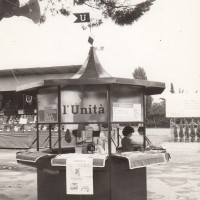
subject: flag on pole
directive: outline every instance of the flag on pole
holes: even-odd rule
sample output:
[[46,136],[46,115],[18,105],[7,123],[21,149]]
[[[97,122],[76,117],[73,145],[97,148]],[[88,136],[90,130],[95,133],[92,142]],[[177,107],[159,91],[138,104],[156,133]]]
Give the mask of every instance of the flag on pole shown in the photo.
[[72,13],[78,18],[73,22],[75,23],[79,23],[90,22],[90,14],[88,13]]

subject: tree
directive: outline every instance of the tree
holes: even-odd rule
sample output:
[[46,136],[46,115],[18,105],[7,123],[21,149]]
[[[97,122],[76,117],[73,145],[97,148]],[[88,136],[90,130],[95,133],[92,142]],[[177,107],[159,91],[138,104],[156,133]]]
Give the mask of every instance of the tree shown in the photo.
[[152,103],[152,104],[149,115],[147,121],[147,126],[150,127],[169,127],[170,119],[166,118],[166,103],[165,99],[162,99],[162,101],[158,103],[156,102]]
[[170,91],[171,93],[175,93],[174,87],[172,82],[171,85]]
[[40,6],[38,0],[30,0],[24,5],[20,6],[21,3],[20,0],[0,0],[0,21],[4,18],[9,18],[15,16],[21,16],[29,18],[35,23],[39,23],[40,21],[40,16],[41,18],[40,11]]
[[[139,67],[135,69],[133,73],[134,80],[135,79],[147,80],[147,76],[145,71],[144,68],[140,67]],[[152,105],[153,99],[150,95],[147,95],[146,98],[146,111],[147,119],[150,115],[150,110]]]
[[133,73],[134,80],[135,79],[147,80],[147,76],[145,71],[144,68],[140,67],[139,67],[135,69]]
[[[84,6],[94,12],[99,11],[102,17],[98,18],[92,17],[91,22],[88,26],[98,26],[103,23],[103,19],[108,18],[112,19],[115,23],[122,26],[127,25],[131,25],[147,12],[153,4],[154,0],[146,0],[135,3],[134,0],[125,0],[127,1],[121,0],[38,0],[42,8],[41,13],[40,23],[44,23],[49,13],[54,16],[61,14],[61,15],[68,16],[73,14],[73,8]],[[0,0],[0,20],[5,17],[13,15],[13,10],[19,6],[19,1],[21,5],[25,2],[22,0]]]
[[52,15],[56,15],[61,14],[65,16],[68,16],[72,14],[73,7],[84,6],[89,9],[91,8],[91,9],[96,11],[100,11],[101,15],[101,19],[97,18],[96,19],[92,18],[91,20],[92,20],[91,26],[98,26],[103,23],[103,19],[108,18],[112,19],[115,23],[122,26],[124,25],[128,25],[132,24],[136,21],[148,11],[150,10],[150,8],[155,0],[145,0],[135,4],[133,0],[125,0],[127,1],[121,0],[40,0],[41,4],[45,5],[44,6],[44,11],[42,15],[41,21],[44,22],[46,18],[46,13],[51,13]]

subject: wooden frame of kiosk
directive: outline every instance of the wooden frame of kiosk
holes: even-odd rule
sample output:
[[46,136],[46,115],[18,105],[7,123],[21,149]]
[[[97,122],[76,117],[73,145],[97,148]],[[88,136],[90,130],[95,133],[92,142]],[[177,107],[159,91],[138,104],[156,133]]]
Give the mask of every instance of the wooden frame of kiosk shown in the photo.
[[[150,164],[163,163],[167,161],[166,153],[154,153],[146,151],[121,152],[120,147],[121,147],[122,129],[127,125],[136,127],[141,126],[145,127],[145,95],[161,94],[165,87],[164,83],[141,80],[111,77],[103,68],[98,60],[93,47],[91,47],[86,61],[75,75],[71,79],[46,80],[28,85],[22,85],[17,87],[17,91],[28,90],[37,90],[37,101],[38,105],[37,118],[37,151],[22,151],[17,153],[17,162],[37,167],[38,187],[38,199],[41,200],[75,200],[79,199],[84,200],[119,200],[123,199],[130,200],[134,199],[139,200],[147,200],[146,166]],[[66,170],[71,167],[69,163],[75,159],[81,162],[81,158],[92,160],[92,179],[86,179],[81,183],[82,178],[76,183],[68,179]],[[45,125],[49,130],[49,140],[47,149],[41,149],[40,144],[40,132],[38,126]],[[52,144],[52,140],[57,138],[56,146]],[[144,130],[144,137],[143,141],[144,149],[146,144]],[[79,166],[80,172],[82,167],[87,164]],[[91,181],[90,185],[85,184]],[[68,186],[71,182],[72,186]]]

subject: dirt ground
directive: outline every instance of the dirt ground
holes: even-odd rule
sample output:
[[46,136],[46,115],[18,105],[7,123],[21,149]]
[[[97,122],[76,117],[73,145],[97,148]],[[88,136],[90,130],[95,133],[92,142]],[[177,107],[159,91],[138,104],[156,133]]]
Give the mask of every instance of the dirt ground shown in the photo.
[[[200,200],[200,143],[181,143],[165,142],[170,139],[166,135],[162,138],[166,138],[162,142],[162,146],[166,148],[169,153],[170,153],[171,157],[170,161],[166,164],[158,165],[147,167],[147,180],[148,196],[148,200]],[[15,158],[17,150],[10,150],[0,149],[0,200],[37,200],[37,184],[36,169],[19,164],[18,165]],[[160,139],[157,144],[161,142]],[[152,133],[152,139],[154,136]]]

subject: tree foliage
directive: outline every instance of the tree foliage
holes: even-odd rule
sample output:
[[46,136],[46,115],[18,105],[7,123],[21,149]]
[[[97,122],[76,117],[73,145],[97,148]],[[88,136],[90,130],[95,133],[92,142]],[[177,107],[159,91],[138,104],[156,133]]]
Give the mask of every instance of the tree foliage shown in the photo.
[[[162,101],[158,103],[153,103],[153,99],[152,96],[148,95],[147,94],[146,101],[146,123],[147,127],[169,127],[169,119],[166,118],[166,100],[164,99],[162,99]],[[145,68],[139,67],[135,69],[133,73],[133,77],[136,79],[147,80],[147,75],[144,69]]]
[[140,67],[139,67],[135,69],[133,73],[134,80],[135,79],[147,80],[147,76],[145,71],[144,68]]
[[158,116],[163,116],[165,113],[165,108],[163,103],[153,103],[151,111],[151,115]]
[[[80,0],[40,0],[41,3],[44,4],[44,11],[42,14],[43,21],[46,17],[46,12],[50,12],[53,15],[61,14],[65,16],[67,16],[71,14],[73,9],[73,7],[83,6],[97,10],[101,12],[101,14],[102,18],[108,18],[112,19],[115,23],[122,26],[124,25],[128,25],[132,24],[136,21],[142,16],[143,16],[145,12],[149,11],[155,0],[149,0],[141,1],[141,3],[134,4],[134,0]],[[96,23],[93,23],[93,27],[101,24],[102,23],[102,19],[94,19]]]
[[170,93],[175,93],[173,82],[172,84],[171,82]]
[[151,110],[150,108],[150,113],[147,119],[147,127],[163,127],[161,128],[165,127],[168,128],[170,124],[170,119],[168,118],[166,118],[166,100],[164,99],[162,99],[162,101],[158,103],[152,103]]
[[[139,67],[135,69],[133,73],[134,80],[135,79],[147,80],[147,76],[145,71],[144,68],[140,67]],[[150,95],[147,95],[146,98],[146,114],[147,118],[148,118],[150,114],[150,110],[152,105],[153,99]]]

